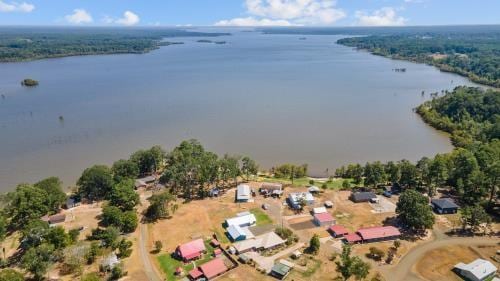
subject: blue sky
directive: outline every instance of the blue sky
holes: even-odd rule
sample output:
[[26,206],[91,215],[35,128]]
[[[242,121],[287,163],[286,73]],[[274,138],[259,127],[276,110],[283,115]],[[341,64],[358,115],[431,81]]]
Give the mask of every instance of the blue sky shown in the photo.
[[300,0],[0,0],[0,25],[37,25],[126,26],[150,26],[154,25],[169,26],[183,25],[204,26],[218,25],[233,26],[295,25],[316,26],[331,26],[426,25],[467,24],[500,24],[500,0]]

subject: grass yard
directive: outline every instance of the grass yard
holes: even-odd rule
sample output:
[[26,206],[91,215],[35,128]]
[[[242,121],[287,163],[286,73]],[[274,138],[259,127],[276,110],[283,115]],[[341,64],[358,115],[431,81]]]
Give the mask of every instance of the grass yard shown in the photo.
[[254,208],[250,210],[251,213],[255,215],[257,222],[256,224],[258,225],[262,225],[271,224],[272,222],[271,218],[262,210],[259,208]]
[[[185,275],[194,268],[193,262],[185,263],[174,258],[171,253],[167,253],[156,257],[162,270],[166,275],[166,280],[175,280],[179,279],[175,275],[175,270],[179,267],[183,268]],[[204,258],[194,261],[195,266],[199,266],[209,261],[213,258],[214,248],[210,244],[208,240],[204,242],[205,244],[207,252],[203,257]]]
[[[293,185],[290,179],[284,178],[278,178],[267,176],[262,175],[258,177],[258,181],[267,182],[280,183],[286,185],[290,185],[293,187],[303,187],[310,186],[310,182],[311,178],[307,177],[300,178],[294,179]],[[330,181],[326,180],[314,180],[314,185],[320,187],[324,184],[326,184],[328,189],[340,189],[344,180],[339,178],[334,178]],[[349,179],[351,186],[355,186],[353,179]]]

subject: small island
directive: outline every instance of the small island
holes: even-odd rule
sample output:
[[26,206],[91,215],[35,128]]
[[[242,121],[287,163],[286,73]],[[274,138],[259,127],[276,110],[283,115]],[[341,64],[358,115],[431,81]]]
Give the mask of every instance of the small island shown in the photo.
[[21,85],[23,86],[30,87],[38,86],[39,82],[36,80],[29,78],[28,78],[21,81]]
[[197,41],[199,43],[213,43],[213,41],[212,40],[202,39]]

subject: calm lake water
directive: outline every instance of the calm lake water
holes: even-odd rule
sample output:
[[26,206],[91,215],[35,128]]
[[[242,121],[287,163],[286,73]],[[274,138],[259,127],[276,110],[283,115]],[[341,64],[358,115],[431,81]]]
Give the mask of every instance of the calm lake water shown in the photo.
[[[68,185],[72,186],[85,167],[98,163],[109,164],[139,149],[158,144],[169,150],[184,139],[197,138],[210,150],[220,153],[251,155],[265,168],[285,162],[309,163],[312,175],[323,176],[325,171],[347,163],[380,160],[418,159],[422,157],[450,151],[452,147],[447,137],[424,124],[411,109],[425,100],[421,95],[423,89],[427,93],[471,83],[459,76],[441,72],[430,66],[383,58],[335,44],[339,36],[306,36],[308,40],[300,40],[298,35],[266,35],[255,32],[234,32],[232,36],[217,38],[228,42],[224,45],[198,43],[199,38],[180,38],[185,44],[165,47],[147,54],[73,57],[22,63],[0,64],[0,92],[6,96],[0,102],[0,190],[12,190],[18,182],[33,182],[49,176],[58,176]],[[29,76],[41,81],[37,88],[22,88],[19,81]],[[407,68],[406,74],[394,72],[393,68]]]

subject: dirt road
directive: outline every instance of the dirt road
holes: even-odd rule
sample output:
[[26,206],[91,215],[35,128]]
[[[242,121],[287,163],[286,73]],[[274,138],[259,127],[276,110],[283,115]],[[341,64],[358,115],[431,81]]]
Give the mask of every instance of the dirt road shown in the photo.
[[456,238],[445,238],[434,240],[419,246],[413,249],[403,257],[399,263],[394,267],[380,268],[380,271],[384,276],[387,281],[414,281],[425,280],[413,271],[413,267],[420,259],[424,254],[430,251],[441,247],[453,245],[465,245],[469,246],[484,245],[494,245],[500,242],[500,239],[491,237],[460,237]]

